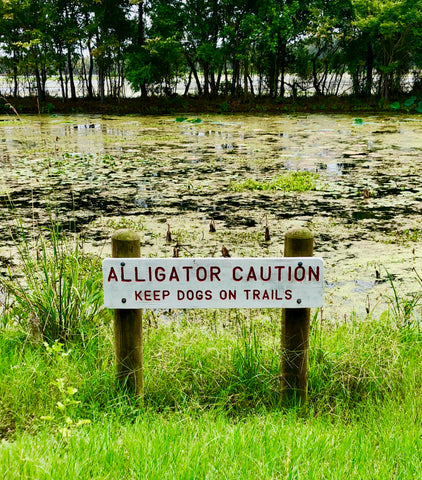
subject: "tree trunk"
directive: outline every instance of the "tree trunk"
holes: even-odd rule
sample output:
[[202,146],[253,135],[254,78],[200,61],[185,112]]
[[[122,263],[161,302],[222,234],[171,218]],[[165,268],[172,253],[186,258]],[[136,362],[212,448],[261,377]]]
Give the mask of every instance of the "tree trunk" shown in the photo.
[[364,90],[365,95],[371,95],[372,90],[373,78],[374,56],[374,54],[371,43],[368,42],[367,48],[366,71],[366,81],[365,85]]
[[195,79],[197,85],[198,95],[202,96],[202,86],[199,78],[198,73],[194,64],[188,56],[187,58],[186,56],[189,67],[190,67]]
[[189,74],[188,81],[185,87],[184,96],[187,96],[190,88],[192,77],[192,69],[190,69]]
[[246,60],[244,60],[243,65],[243,95],[245,99],[248,95],[248,64]]
[[203,87],[204,95],[208,97],[210,92],[209,89],[209,63],[205,62],[203,65],[204,85]]
[[280,70],[280,85],[279,96],[284,99],[285,91],[285,85],[284,81],[285,77],[286,61],[286,44],[284,41],[281,45],[279,58]]
[[218,73],[215,85],[216,95],[218,95],[220,87],[222,72],[222,67],[220,67],[220,69]]
[[77,98],[75,85],[74,80],[73,68],[71,51],[70,47],[68,47],[67,52],[67,57],[68,69],[70,85],[71,95],[71,99],[74,100]]
[[[138,5],[138,19],[137,42],[137,46],[140,47],[145,44],[145,28],[144,9],[143,0]],[[147,86],[144,81],[140,86],[141,93],[142,97],[147,97],[148,93]]]
[[93,76],[94,62],[94,60],[91,54],[91,50],[90,52],[90,61],[88,75],[88,81],[87,86],[88,96],[89,98],[93,98],[94,96],[94,92],[92,80]]
[[102,102],[104,101],[105,93],[105,83],[104,68],[103,63],[101,59],[97,59],[98,73],[98,92],[100,99],[101,103]]
[[312,61],[312,68],[313,82],[313,86],[317,95],[322,95],[321,89],[320,88],[320,84],[318,80],[316,63],[317,61],[317,55],[315,55]]
[[61,90],[63,100],[65,101],[67,100],[67,96],[65,90],[63,75],[63,72],[61,67],[59,67],[59,79]]
[[42,87],[42,83],[40,71],[38,67],[38,65],[35,69],[35,73],[37,88],[37,94],[39,101],[45,101],[45,92]]
[[238,92],[238,83],[240,66],[239,64],[239,60],[235,59],[233,59],[233,70],[232,77],[231,94],[232,96],[236,96]]
[[13,70],[14,90],[14,97],[16,98],[18,95],[19,91],[18,76],[17,61],[16,57],[16,53],[14,50],[13,55]]

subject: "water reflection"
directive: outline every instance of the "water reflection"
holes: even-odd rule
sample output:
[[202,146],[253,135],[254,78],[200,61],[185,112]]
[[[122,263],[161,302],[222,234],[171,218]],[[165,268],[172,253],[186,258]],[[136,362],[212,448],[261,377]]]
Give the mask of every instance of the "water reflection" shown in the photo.
[[[197,201],[177,201],[184,209],[201,207],[206,210],[211,196],[226,196],[228,183],[245,178],[263,179],[291,170],[318,171],[320,178],[319,206],[323,198],[359,200],[364,189],[369,187],[372,193],[371,202],[376,203],[382,198],[392,197],[391,202],[405,193],[409,195],[410,208],[418,209],[421,187],[419,178],[422,122],[417,119],[370,117],[357,126],[351,116],[314,115],[293,117],[285,116],[266,117],[225,117],[226,121],[207,118],[196,124],[179,123],[170,117],[128,117],[102,118],[98,116],[24,117],[24,122],[0,122],[0,161],[3,166],[2,190],[17,200],[25,194],[21,187],[23,183],[35,191],[35,185],[52,187],[66,196],[66,188],[81,191],[95,186],[104,198],[112,198],[123,209],[130,205],[143,209],[154,208],[178,194],[196,197]],[[342,205],[342,210],[356,221],[389,217],[388,211],[356,208],[352,205]],[[302,215],[307,217],[314,209],[307,206]],[[142,186],[145,178],[149,179],[148,187]],[[78,210],[80,205],[74,203],[71,207]],[[157,192],[155,197],[149,195],[150,191]],[[271,209],[272,205],[258,207]]]

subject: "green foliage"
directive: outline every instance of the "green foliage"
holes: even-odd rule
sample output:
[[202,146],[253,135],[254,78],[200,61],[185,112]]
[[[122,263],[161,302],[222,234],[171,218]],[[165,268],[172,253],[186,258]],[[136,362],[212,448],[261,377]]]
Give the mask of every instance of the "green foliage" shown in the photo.
[[399,101],[396,101],[390,104],[390,108],[397,111],[403,108],[407,111],[415,110],[419,113],[422,113],[422,100],[418,102],[418,97],[416,96],[411,96],[411,97],[407,99],[403,102],[402,106]]
[[51,102],[47,102],[41,109],[41,113],[45,113],[50,114],[55,110],[55,106]]
[[77,339],[83,340],[87,334],[95,328],[102,302],[100,268],[99,258],[86,256],[79,250],[78,241],[71,242],[62,238],[57,224],[53,223],[50,231],[35,244],[31,243],[21,230],[21,238],[15,238],[15,246],[18,252],[19,264],[18,268],[9,269],[7,278],[0,279],[0,283],[7,295],[10,308],[5,321],[10,325],[19,324],[36,337],[41,336],[48,341]]
[[318,178],[318,174],[306,171],[293,171],[265,181],[257,181],[252,179],[248,179],[241,182],[231,183],[229,188],[233,191],[240,192],[248,190],[252,191],[256,190],[267,191],[279,190],[284,191],[291,191],[302,192],[314,190],[316,189],[316,181]]
[[[412,326],[420,329],[422,325],[421,310],[420,305],[422,301],[422,280],[418,275],[417,278],[421,287],[420,291],[405,295],[401,295],[392,277],[386,268],[387,276],[394,296],[386,298],[391,308],[391,316],[401,329],[402,328]],[[390,316],[388,312],[385,315]]]
[[176,78],[183,72],[184,66],[184,60],[181,47],[179,42],[173,38],[167,38],[155,37],[147,40],[141,49],[129,54],[127,68],[127,77],[132,87],[135,91],[139,91],[142,85],[146,84],[152,87],[165,83],[165,93],[172,93],[172,82]]
[[[390,95],[402,92],[401,80],[410,72],[419,70],[422,64],[422,55],[419,47],[422,21],[421,1],[391,0],[380,2],[376,0],[286,1],[267,0],[260,2],[225,0],[190,0],[110,1],[78,2],[27,0],[10,0],[0,5],[3,54],[0,61],[14,87],[15,96],[24,84],[33,84],[40,100],[46,100],[48,75],[57,75],[64,97],[76,98],[75,77],[81,78],[87,97],[99,96],[103,100],[107,94],[117,98],[123,95],[123,81],[127,79],[136,91],[173,95],[175,84],[189,75],[189,82],[194,81],[199,95],[222,95],[244,96],[268,94],[273,98],[284,97],[288,83],[295,98],[302,89],[312,89],[317,95],[340,94],[339,86],[346,72],[352,76],[354,95],[381,95],[388,105]],[[252,77],[260,79],[257,93]],[[93,74],[97,74],[98,88],[94,89]],[[291,83],[286,74],[293,74]]]
[[417,99],[417,97],[415,96],[413,96],[409,98],[404,101],[404,105],[405,107],[409,107],[413,105]]
[[202,123],[202,119],[197,117],[198,118],[191,118],[189,119],[185,117],[177,117],[175,120],[176,122],[181,123],[186,122],[184,121],[195,124],[199,124]]

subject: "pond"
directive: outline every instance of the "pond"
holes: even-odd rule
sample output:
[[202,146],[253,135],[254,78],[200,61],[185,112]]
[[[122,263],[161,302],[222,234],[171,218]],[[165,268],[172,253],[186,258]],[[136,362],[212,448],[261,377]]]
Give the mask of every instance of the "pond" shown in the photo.
[[[177,242],[181,256],[220,256],[223,244],[233,256],[281,256],[285,231],[296,226],[307,226],[315,234],[315,254],[324,257],[326,282],[324,316],[335,320],[385,310],[385,295],[394,296],[386,271],[390,273],[402,296],[420,290],[417,275],[422,275],[422,177],[422,116],[368,116],[360,119],[349,115],[282,115],[277,116],[205,116],[182,119],[171,116],[144,117],[56,116],[23,116],[22,121],[0,116],[0,159],[2,170],[0,184],[1,236],[0,260],[4,266],[14,261],[9,232],[18,217],[29,233],[37,237],[39,227],[48,227],[51,215],[57,216],[64,230],[79,235],[85,249],[99,251],[103,257],[110,256],[109,240],[112,230],[131,227],[141,233],[143,256],[171,256]],[[295,170],[317,173],[316,190],[307,192],[275,191],[237,191],[231,186],[246,179],[265,181]],[[265,242],[264,231],[267,222],[271,239]],[[170,227],[173,241],[166,242],[166,233]],[[213,219],[217,231],[210,232],[209,225]]]

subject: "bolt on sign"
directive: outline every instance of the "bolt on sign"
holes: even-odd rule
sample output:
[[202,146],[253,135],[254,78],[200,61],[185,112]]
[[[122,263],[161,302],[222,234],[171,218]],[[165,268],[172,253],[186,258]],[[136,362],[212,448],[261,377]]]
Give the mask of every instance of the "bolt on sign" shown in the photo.
[[321,307],[323,303],[323,259],[315,257],[286,257],[282,258],[111,258],[103,260],[104,307],[116,309],[157,309],[180,308],[300,308]]

